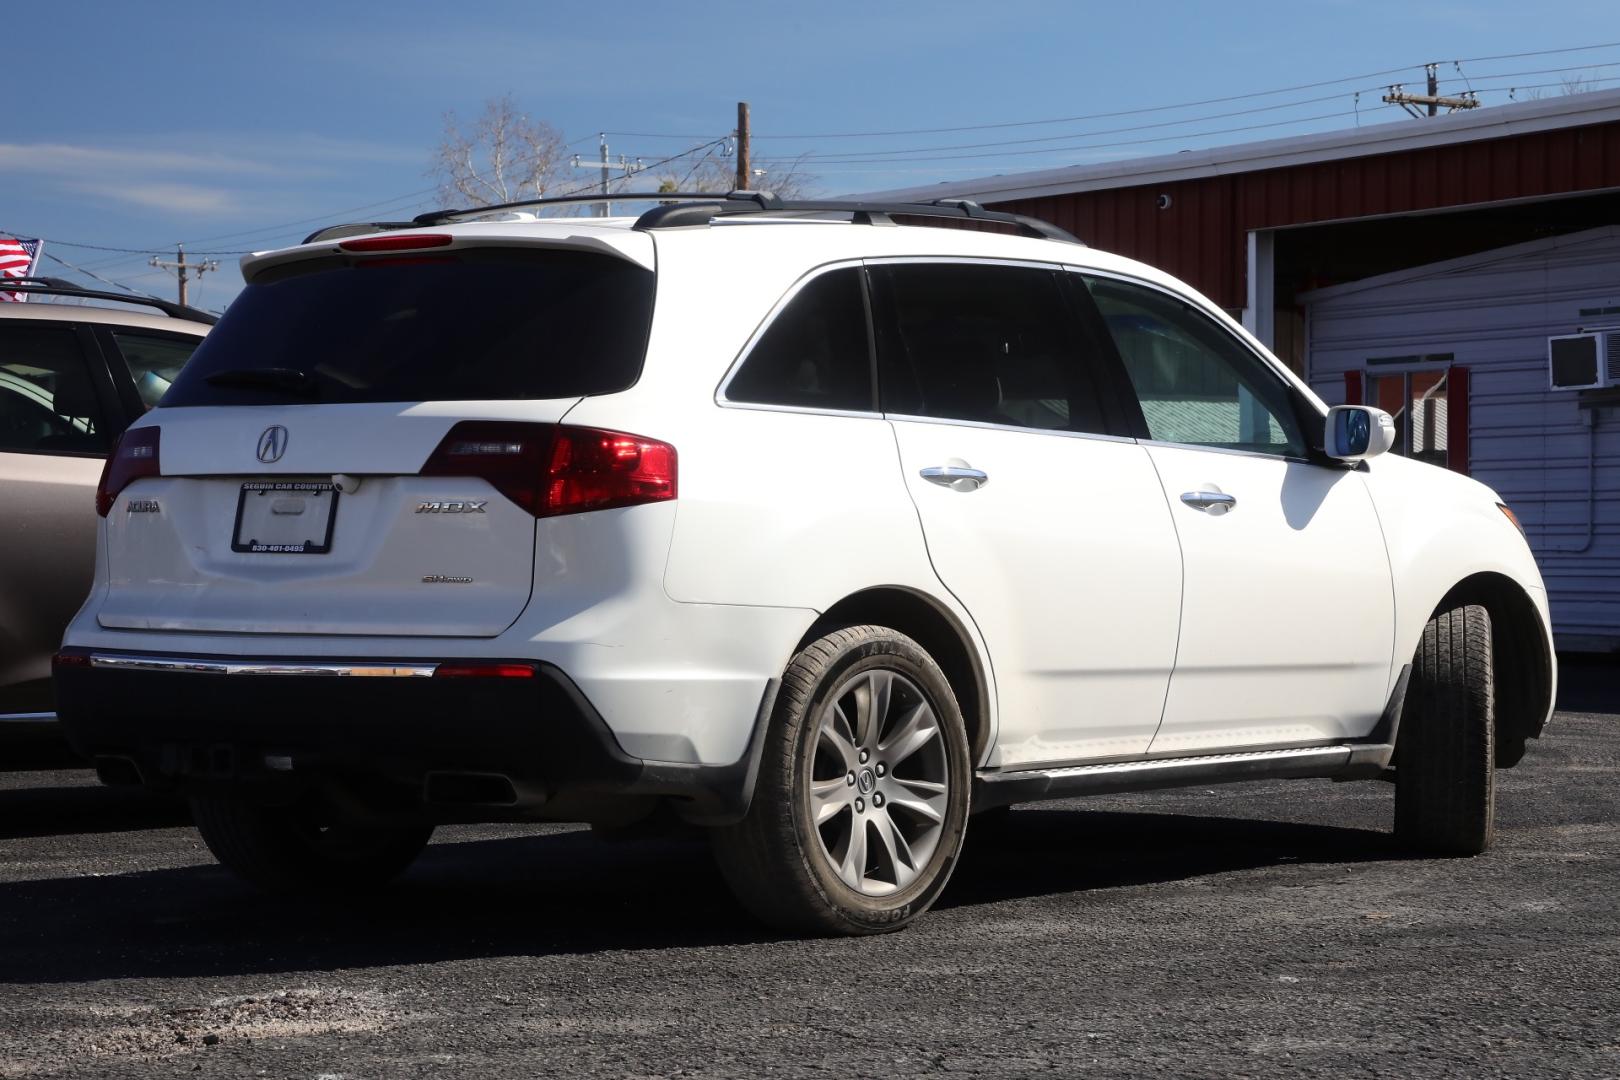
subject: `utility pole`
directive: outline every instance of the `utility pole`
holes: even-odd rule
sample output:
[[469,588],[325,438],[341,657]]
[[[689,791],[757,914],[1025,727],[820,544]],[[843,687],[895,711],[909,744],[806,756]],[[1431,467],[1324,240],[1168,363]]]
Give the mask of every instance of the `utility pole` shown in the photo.
[[[600,194],[604,196],[610,195],[614,169],[619,170],[625,180],[646,168],[641,158],[631,160],[621,153],[615,161],[610,155],[605,133],[600,133],[599,160],[595,163],[587,163],[578,153],[571,156],[570,163],[573,168],[600,168]],[[610,217],[612,213],[610,200],[594,204],[593,216]]]
[[198,279],[206,272],[218,269],[219,263],[215,260],[187,261],[182,245],[177,245],[177,253],[175,261],[169,261],[154,257],[150,260],[150,265],[159,269],[176,271],[178,281],[178,303],[183,306],[188,306],[188,287],[189,279],[188,272],[194,271]]
[[752,179],[750,153],[750,110],[747,102],[739,102],[737,108],[737,143],[736,188],[742,190],[752,189]]
[[1476,108],[1480,105],[1475,93],[1470,90],[1459,96],[1440,96],[1438,90],[1437,63],[1425,64],[1427,93],[1422,95],[1405,92],[1401,84],[1392,85],[1382,100],[1386,103],[1400,105],[1414,117],[1421,117],[1426,115],[1417,108],[1424,105],[1428,117],[1436,116],[1441,105],[1447,107],[1448,112]]

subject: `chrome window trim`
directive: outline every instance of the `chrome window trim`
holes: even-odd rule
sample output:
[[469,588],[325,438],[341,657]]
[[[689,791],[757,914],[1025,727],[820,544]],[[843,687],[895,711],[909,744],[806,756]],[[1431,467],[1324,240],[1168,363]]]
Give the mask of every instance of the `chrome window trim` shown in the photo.
[[1002,431],[1023,434],[1065,437],[1118,443],[1137,444],[1145,441],[1126,436],[1038,427],[916,415],[899,413],[884,413],[883,418],[893,422],[919,423],[960,427],[992,431]]
[[258,660],[227,660],[92,652],[89,657],[90,668],[123,670],[157,671],[188,674],[321,676],[336,677],[432,677],[440,663],[382,662],[378,663]]
[[35,723],[55,721],[58,719],[57,713],[53,711],[45,711],[43,712],[28,712],[6,713],[0,712],[0,724],[9,723]]
[[1234,448],[1202,444],[1189,444],[1163,440],[1143,439],[1138,441],[1141,445],[1149,447],[1162,447],[1171,449],[1188,450],[1301,464],[1316,465],[1320,464],[1307,457],[1277,454]]

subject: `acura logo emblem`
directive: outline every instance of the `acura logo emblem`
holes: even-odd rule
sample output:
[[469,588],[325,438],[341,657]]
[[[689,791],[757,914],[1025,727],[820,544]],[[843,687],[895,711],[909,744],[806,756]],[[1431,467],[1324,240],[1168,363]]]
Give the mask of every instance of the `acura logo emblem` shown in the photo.
[[274,463],[281,459],[285,451],[288,440],[288,433],[286,428],[280,425],[274,425],[264,430],[259,438],[257,446],[257,458],[261,463]]

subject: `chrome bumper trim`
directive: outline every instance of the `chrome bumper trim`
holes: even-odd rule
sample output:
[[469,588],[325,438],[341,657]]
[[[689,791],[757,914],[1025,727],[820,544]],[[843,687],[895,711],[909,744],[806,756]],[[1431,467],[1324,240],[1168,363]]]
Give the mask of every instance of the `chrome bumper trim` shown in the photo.
[[0,713],[0,724],[9,723],[36,723],[57,721],[57,715],[53,710],[43,712]]
[[94,668],[219,675],[271,675],[398,678],[431,677],[439,665],[435,663],[378,663],[282,661],[268,660],[228,660],[148,656],[92,652],[89,665]]

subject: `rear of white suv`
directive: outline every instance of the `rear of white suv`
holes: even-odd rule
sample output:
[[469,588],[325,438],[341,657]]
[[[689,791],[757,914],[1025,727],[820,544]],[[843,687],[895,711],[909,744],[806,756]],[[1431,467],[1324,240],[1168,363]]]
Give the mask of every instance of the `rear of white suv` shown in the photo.
[[[187,792],[210,848],[238,873],[276,890],[374,884],[404,869],[440,821],[549,819],[625,825],[666,806],[713,830],[722,869],[753,912],[790,928],[862,933],[896,928],[926,910],[946,885],[974,808],[1057,795],[1267,777],[1373,778],[1398,761],[1409,838],[1458,853],[1489,844],[1491,763],[1511,764],[1547,719],[1553,678],[1544,596],[1528,549],[1486,488],[1424,467],[1366,466],[1387,417],[1365,409],[1338,435],[1317,399],[1202,298],[1142,265],[1083,249],[1043,224],[999,216],[1032,236],[897,226],[883,208],[799,206],[797,218],[730,202],[656,207],[638,220],[422,221],[417,226],[335,234],[244,262],[248,286],[158,408],[121,440],[102,481],[98,581],[57,658],[63,721],[104,777]],[[1302,635],[1293,621],[1307,588],[1333,613],[1324,632]],[[1438,509],[1401,533],[1373,507],[1425,503]],[[906,207],[898,215],[984,217],[976,208]]]

